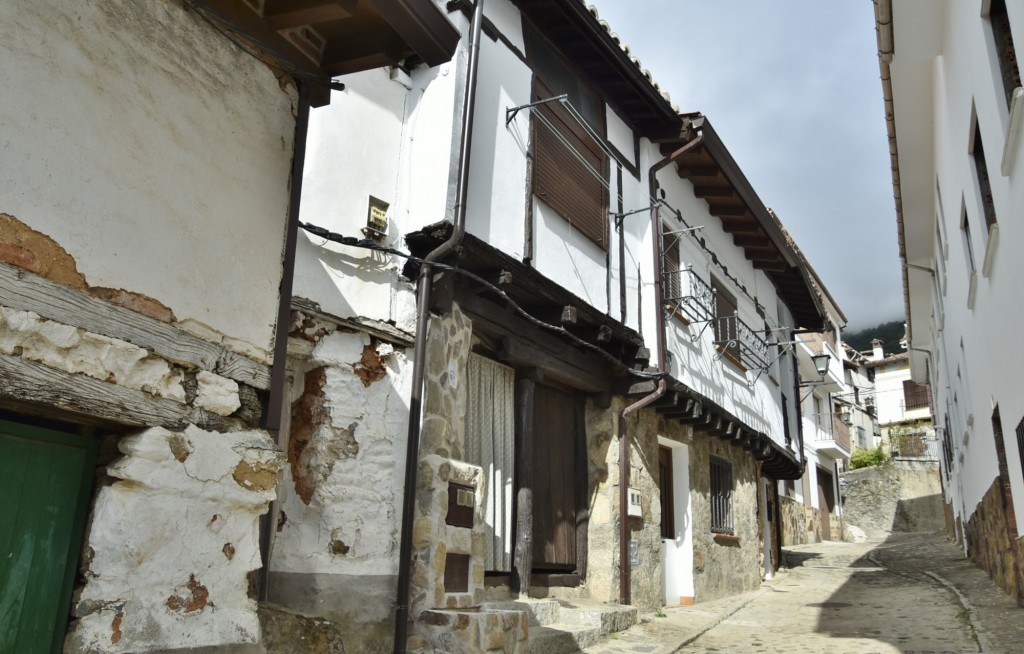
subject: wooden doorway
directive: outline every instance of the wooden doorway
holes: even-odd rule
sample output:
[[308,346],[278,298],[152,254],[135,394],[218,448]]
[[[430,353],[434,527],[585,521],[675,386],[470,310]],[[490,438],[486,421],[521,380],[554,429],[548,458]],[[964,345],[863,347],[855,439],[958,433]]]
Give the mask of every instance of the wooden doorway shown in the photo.
[[549,387],[536,385],[533,416],[532,478],[533,484],[533,554],[532,569],[536,572],[562,574],[579,572],[580,549],[585,547],[585,540],[577,530],[579,508],[586,509],[585,483],[585,467],[579,465],[580,457],[585,455],[582,418],[582,399],[578,396]]
[[817,470],[817,480],[820,517],[822,540],[832,540],[830,519],[831,513],[835,507],[835,496],[833,478],[832,474],[819,467]]
[[61,652],[75,573],[77,568],[96,454],[95,444],[91,436],[53,431],[0,420],[0,512],[5,525],[0,534],[0,651],[39,654]]

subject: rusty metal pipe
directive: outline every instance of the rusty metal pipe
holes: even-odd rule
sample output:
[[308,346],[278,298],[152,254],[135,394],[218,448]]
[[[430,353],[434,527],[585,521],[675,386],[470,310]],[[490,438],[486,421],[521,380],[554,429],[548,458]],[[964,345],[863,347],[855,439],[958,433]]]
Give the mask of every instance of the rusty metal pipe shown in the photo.
[[[628,416],[656,401],[664,395],[667,389],[667,380],[663,375],[653,392],[623,409],[619,421],[619,474],[620,532],[619,536],[620,604],[631,604],[631,570],[629,558],[628,489],[630,482],[630,444],[626,420]],[[654,260],[654,296],[658,318],[656,328],[656,340],[658,371],[666,374],[666,339],[665,322],[661,315],[663,310],[662,267],[660,204],[657,200],[656,173],[689,151],[699,146],[703,141],[703,135],[699,133],[696,137],[650,167],[648,174],[649,182],[649,194],[653,204],[651,211],[651,224]]]

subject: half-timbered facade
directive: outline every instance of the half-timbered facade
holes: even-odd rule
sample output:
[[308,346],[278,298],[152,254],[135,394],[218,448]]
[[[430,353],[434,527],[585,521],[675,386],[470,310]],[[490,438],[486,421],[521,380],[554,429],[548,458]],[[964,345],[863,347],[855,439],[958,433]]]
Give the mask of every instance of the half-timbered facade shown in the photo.
[[[703,114],[681,114],[589,8],[577,1],[489,0],[447,3],[449,17],[464,35],[453,63],[431,68],[412,57],[396,66],[339,78],[347,87],[313,115],[292,306],[290,443],[270,563],[270,598],[383,639],[382,624],[396,632],[393,647],[435,651],[514,650],[549,633],[520,621],[525,610],[559,622],[556,597],[652,609],[750,590],[778,565],[776,480],[799,479],[804,471],[794,333],[824,330],[825,313],[803,260]],[[635,614],[625,610],[616,625],[628,624]]]

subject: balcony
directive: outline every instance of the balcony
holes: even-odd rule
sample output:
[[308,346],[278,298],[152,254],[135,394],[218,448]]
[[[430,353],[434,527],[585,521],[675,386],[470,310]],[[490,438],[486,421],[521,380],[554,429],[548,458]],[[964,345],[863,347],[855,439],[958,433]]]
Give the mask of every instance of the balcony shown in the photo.
[[818,416],[807,416],[816,425],[813,431],[814,437],[812,443],[815,449],[834,458],[849,458],[851,451],[851,439],[850,428],[838,416],[827,414],[822,414],[819,421]]
[[715,344],[721,355],[749,370],[760,370],[766,368],[769,362],[769,346],[763,335],[763,331],[756,331],[734,314],[730,316],[721,316],[713,320],[715,339]]
[[713,287],[703,280],[690,267],[686,268],[666,269],[664,273],[664,301],[669,314],[679,317],[690,323],[705,323],[714,319],[715,295]]

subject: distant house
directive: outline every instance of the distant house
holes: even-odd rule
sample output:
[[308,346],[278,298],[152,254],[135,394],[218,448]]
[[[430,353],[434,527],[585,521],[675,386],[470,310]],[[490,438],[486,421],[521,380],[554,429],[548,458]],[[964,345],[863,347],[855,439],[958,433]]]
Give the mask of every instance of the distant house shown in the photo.
[[[827,318],[805,262],[753,189],[704,114],[680,114],[593,12],[577,1],[488,0],[479,14],[467,3],[449,3],[450,17],[464,35],[452,64],[427,68],[417,59],[340,78],[346,89],[313,116],[295,271],[289,354],[291,417],[284,482],[273,513],[268,597],[289,610],[324,619],[368,648],[434,651],[515,651],[558,631],[526,625],[526,610],[547,622],[567,622],[571,610],[549,599],[556,597],[626,616],[603,624],[628,625],[639,609],[698,602],[753,589],[779,565],[777,482],[805,474],[794,332],[823,331]],[[601,630],[565,627],[581,645]],[[843,376],[838,358],[829,374]]]
[[1010,594],[1024,604],[1024,554],[1019,536],[1024,528],[1024,402],[1019,373],[1024,357],[1010,337],[1024,299],[1017,246],[1024,242],[1020,213],[1024,198],[1021,127],[1024,116],[1024,98],[1017,49],[1024,40],[1024,9],[1019,2],[993,0],[980,3],[876,2],[879,54],[889,135],[907,314],[907,353],[913,382],[932,388],[932,405],[943,448],[942,464],[950,530],[973,559]]
[[877,418],[877,403],[874,384],[874,370],[868,367],[870,361],[868,356],[849,347],[844,344],[844,366],[846,381],[846,392],[838,398],[840,415],[849,421],[852,449],[872,449],[880,444],[880,434]]
[[919,384],[912,380],[909,354],[905,351],[885,355],[882,342],[876,339],[872,342],[873,348],[871,357],[865,365],[873,374],[874,395],[877,420],[885,450],[895,458],[908,458],[938,460],[938,444],[933,426],[930,387],[926,384]]
[[9,89],[0,96],[0,149],[5,163],[0,188],[0,493],[4,500],[0,547],[0,652],[72,652],[223,651],[258,646],[261,543],[273,527],[264,519],[284,458],[278,448],[291,272],[309,107],[328,100],[330,75],[381,66],[416,54],[433,65],[449,59],[458,36],[443,13],[428,3],[400,1],[351,3],[99,0],[92,2],[14,0],[0,4],[0,70]]
[[846,323],[846,318],[819,278],[808,265],[814,284],[813,288],[826,312],[826,330],[819,333],[795,335],[793,345],[800,380],[795,389],[801,409],[800,431],[806,464],[802,476],[797,480],[786,480],[778,484],[782,545],[789,545],[828,540],[842,540],[844,536],[842,500],[839,483],[840,473],[846,469],[851,452],[850,426],[841,401],[849,392],[845,374],[845,354],[840,332]]

